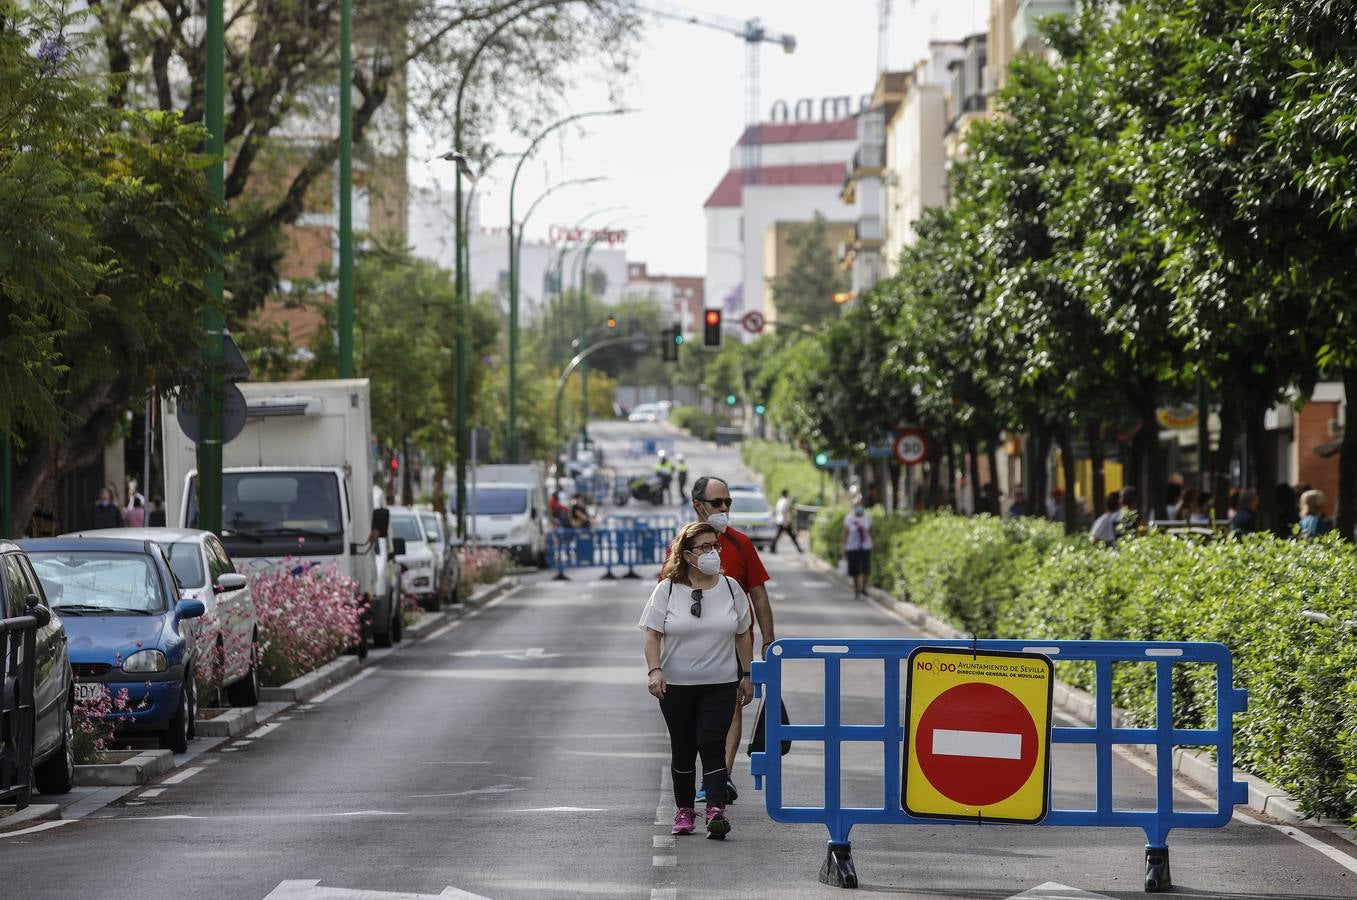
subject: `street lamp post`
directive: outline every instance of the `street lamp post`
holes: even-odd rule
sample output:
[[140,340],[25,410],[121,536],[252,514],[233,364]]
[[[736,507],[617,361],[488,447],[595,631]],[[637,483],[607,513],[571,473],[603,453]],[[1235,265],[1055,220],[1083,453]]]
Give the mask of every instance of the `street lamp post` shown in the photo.
[[[222,304],[224,279],[223,268],[223,229],[220,208],[211,219],[211,267],[204,280],[208,300],[203,312],[204,340],[204,379],[200,401],[200,439],[197,444],[199,528],[221,534],[223,438],[222,409],[222,372],[225,326]],[[208,0],[206,14],[204,91],[205,95],[205,123],[208,133],[206,151],[213,160],[206,173],[208,190],[219,205],[224,203],[224,28],[224,0]]]
[[338,311],[339,327],[339,378],[354,378],[353,343],[354,315],[353,294],[352,197],[352,177],[351,0],[340,0],[339,143],[339,187],[338,191],[339,233]]
[[549,125],[535,137],[524,152],[515,169],[509,191],[509,334],[508,379],[507,445],[511,462],[518,462],[517,418],[517,363],[519,332],[519,317],[518,274],[516,252],[515,197],[516,185],[523,165],[545,138],[554,131],[574,122],[593,117],[625,114],[630,111],[625,108],[578,113],[563,118]]
[[[566,314],[565,303],[564,258],[566,254],[577,247],[572,247],[563,241],[563,245],[549,264],[548,268],[554,265],[556,269],[557,298],[556,305],[556,338],[553,349],[554,353],[553,362],[557,364],[564,364],[566,357],[560,350],[566,345],[564,320]],[[601,214],[623,210],[625,206],[616,206],[597,209],[588,212],[577,221],[573,230],[578,231],[588,219]]]
[[[580,298],[579,309],[579,330],[581,343],[587,338],[589,328],[588,315],[589,289],[588,284],[588,259],[595,245],[618,224],[619,219],[597,231],[586,244],[580,257],[576,262],[574,282],[578,285],[577,292]],[[587,446],[588,440],[587,424],[589,414],[588,405],[588,378],[589,370],[587,365],[581,365],[582,406],[581,434]]]

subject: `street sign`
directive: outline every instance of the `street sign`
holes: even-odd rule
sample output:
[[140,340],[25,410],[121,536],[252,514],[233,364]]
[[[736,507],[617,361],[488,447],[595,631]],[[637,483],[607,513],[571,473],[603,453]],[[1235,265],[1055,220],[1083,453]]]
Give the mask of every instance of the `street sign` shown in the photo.
[[[225,382],[222,386],[223,393],[222,412],[222,440],[223,444],[232,442],[243,430],[246,421],[247,403],[240,389],[232,382]],[[186,436],[196,445],[201,438],[200,417],[196,409],[197,398],[185,396],[179,403],[176,416],[180,426]]]
[[907,710],[908,734],[904,752],[901,804],[909,815],[917,817],[1034,824],[1047,816],[1049,792],[1049,755],[1053,669],[1050,658],[1037,653],[919,647],[908,658]]
[[926,434],[922,428],[907,428],[898,431],[893,442],[894,455],[901,464],[909,466],[917,465],[925,461],[928,456],[928,446]]
[[742,316],[741,323],[744,328],[751,333],[756,334],[761,333],[766,324],[764,316],[758,311],[749,311]]

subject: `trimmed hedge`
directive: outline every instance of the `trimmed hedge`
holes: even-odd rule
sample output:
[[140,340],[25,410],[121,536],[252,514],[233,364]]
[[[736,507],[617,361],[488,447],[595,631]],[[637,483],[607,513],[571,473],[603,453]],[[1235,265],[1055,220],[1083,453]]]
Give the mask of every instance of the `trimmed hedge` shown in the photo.
[[688,431],[692,436],[701,440],[714,440],[715,428],[723,423],[723,419],[715,415],[706,413],[695,407],[682,406],[671,409],[668,420],[677,427]]
[[[1313,542],[1280,541],[1269,535],[1206,543],[1155,534],[1123,540],[1112,550],[1061,535],[1059,527],[1039,520],[1003,520],[932,513],[878,518],[871,582],[979,636],[1064,640],[1218,640],[1235,654],[1235,685],[1249,690],[1249,710],[1236,718],[1235,764],[1288,790],[1307,814],[1345,818],[1357,826],[1357,629],[1341,623],[1357,619],[1357,552],[1333,536]],[[1214,723],[1214,678],[1211,666],[1174,666],[1174,706],[1176,727],[1211,727]],[[1154,723],[1154,674],[1152,665],[1115,665],[1112,698],[1139,725]],[[813,528],[812,548],[829,561],[837,564],[844,509],[824,510]],[[1091,666],[1062,662],[1059,677],[1086,690],[1094,687]],[[1305,610],[1332,616],[1331,622],[1314,622],[1300,615]]]
[[740,443],[741,460],[749,467],[762,475],[765,494],[775,503],[782,490],[787,489],[794,503],[805,504],[815,504],[820,493],[821,475],[819,471],[803,452],[784,444],[756,439],[748,439]]

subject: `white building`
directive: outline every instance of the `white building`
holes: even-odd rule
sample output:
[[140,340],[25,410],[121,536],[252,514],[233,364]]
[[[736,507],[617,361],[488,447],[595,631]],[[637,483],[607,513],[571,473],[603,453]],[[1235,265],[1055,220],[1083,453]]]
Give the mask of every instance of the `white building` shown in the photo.
[[839,197],[847,166],[857,148],[857,119],[849,118],[830,121],[779,122],[758,126],[761,154],[760,167],[752,173],[743,168],[744,146],[755,137],[749,129],[731,152],[730,167],[704,204],[707,221],[707,259],[704,289],[707,306],[722,306],[730,319],[748,310],[763,310],[766,266],[764,257],[767,234],[780,223],[811,221],[818,212],[831,222],[855,220],[858,214]]

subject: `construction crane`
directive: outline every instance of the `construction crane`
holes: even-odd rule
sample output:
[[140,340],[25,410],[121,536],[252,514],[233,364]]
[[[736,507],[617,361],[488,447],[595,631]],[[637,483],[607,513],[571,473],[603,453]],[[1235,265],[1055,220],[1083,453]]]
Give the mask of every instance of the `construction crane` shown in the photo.
[[760,48],[764,42],[780,45],[788,55],[796,50],[797,43],[795,37],[770,30],[757,18],[742,20],[712,14],[692,12],[666,3],[645,2],[636,4],[640,11],[652,15],[727,32],[744,40],[746,45],[745,94],[745,141],[743,158],[746,183],[757,179],[761,156],[759,135],[760,115]]

